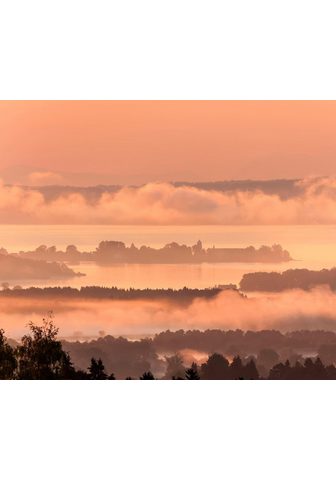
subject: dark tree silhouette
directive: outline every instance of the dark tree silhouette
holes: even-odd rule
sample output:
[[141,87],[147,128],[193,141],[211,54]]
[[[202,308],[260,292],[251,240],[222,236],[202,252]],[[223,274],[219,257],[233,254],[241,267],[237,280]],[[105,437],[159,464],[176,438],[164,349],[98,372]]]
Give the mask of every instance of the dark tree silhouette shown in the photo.
[[241,358],[239,356],[235,356],[233,359],[232,363],[231,363],[229,368],[230,370],[230,378],[233,379],[239,379],[244,378],[244,369]]
[[190,368],[186,369],[185,374],[185,378],[188,380],[200,380],[200,376],[198,372],[198,367],[196,363],[194,362],[193,362]]
[[64,351],[62,347],[62,343],[56,339],[58,332],[58,328],[56,328],[51,320],[44,319],[42,326],[38,326],[31,322],[29,326],[31,333],[22,337],[21,343],[16,350],[16,354],[18,361],[18,370],[17,375],[19,379],[76,379],[75,370],[72,365],[69,354]]
[[206,380],[229,379],[230,377],[229,367],[229,363],[227,359],[222,355],[217,353],[213,353],[208,359],[206,363],[202,364],[201,369],[201,378]]
[[153,375],[150,371],[146,371],[148,372],[144,372],[142,376],[141,375],[140,380],[155,380],[154,376]]
[[72,379],[77,380],[90,380],[90,376],[88,372],[80,369],[79,370],[75,370],[74,378]]
[[245,364],[243,378],[246,379],[251,380],[255,380],[259,379],[259,374],[255,363],[253,359],[250,359],[246,365]]
[[5,380],[14,378],[14,373],[17,367],[17,361],[15,357],[14,349],[7,343],[7,339],[4,335],[4,330],[0,329],[0,378]]
[[105,372],[105,367],[100,357],[97,361],[95,358],[91,358],[91,363],[88,369],[89,373],[89,378],[92,380],[106,380],[108,377],[106,373]]
[[269,375],[269,379],[274,380],[319,380],[336,379],[336,368],[332,365],[325,367],[318,356],[316,359],[306,358],[302,366],[301,362],[296,362],[295,366],[291,366],[288,360],[284,363],[279,363],[272,368]]
[[285,364],[281,362],[273,366],[269,373],[269,377],[267,377],[271,380],[276,380],[289,379],[290,375],[290,366],[289,362]]
[[318,380],[322,379],[326,379],[327,377],[326,373],[325,368],[319,357],[317,357],[314,364],[313,369],[314,375],[313,373],[314,378]]

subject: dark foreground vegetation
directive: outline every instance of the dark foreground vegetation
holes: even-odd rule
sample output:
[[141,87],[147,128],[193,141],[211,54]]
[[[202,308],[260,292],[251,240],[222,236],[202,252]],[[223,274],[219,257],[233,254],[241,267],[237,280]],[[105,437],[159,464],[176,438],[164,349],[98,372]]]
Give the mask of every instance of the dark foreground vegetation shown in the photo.
[[[318,347],[319,355],[305,356],[286,350],[289,357],[284,361],[284,352],[279,353],[271,348],[263,346],[256,355],[237,354],[231,355],[215,352],[210,354],[198,364],[195,360],[186,362],[181,353],[162,356],[157,354],[158,343],[168,332],[159,335],[154,338],[132,342],[124,338],[105,337],[91,342],[80,343],[62,342],[57,338],[58,332],[51,319],[46,319],[40,326],[30,323],[28,333],[24,335],[19,343],[7,340],[2,329],[0,332],[0,379],[37,380],[95,380],[134,379],[147,380],[162,379],[185,380],[250,380],[265,379],[276,380],[303,379],[332,380],[336,379],[336,341],[334,332],[294,332],[284,335],[283,339],[293,336],[307,348],[308,344],[312,347],[313,342],[309,342],[315,335],[326,342]],[[243,336],[247,338],[254,335],[264,339],[273,337],[279,340],[281,336],[280,332],[246,332]],[[115,354],[115,364],[117,371],[112,368],[106,369],[104,358],[107,351]],[[78,354],[82,349],[83,358],[90,358],[84,368],[79,365]],[[225,336],[236,332],[221,332]],[[181,331],[178,335],[189,333]],[[168,333],[174,336],[174,331]],[[207,332],[197,332],[200,335]],[[207,331],[215,333],[219,331]]]

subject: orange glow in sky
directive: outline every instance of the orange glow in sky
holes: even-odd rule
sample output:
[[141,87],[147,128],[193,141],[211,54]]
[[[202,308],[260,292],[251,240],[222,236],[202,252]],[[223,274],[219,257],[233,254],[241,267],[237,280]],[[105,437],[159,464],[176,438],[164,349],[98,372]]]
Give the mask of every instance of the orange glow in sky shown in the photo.
[[1,101],[0,106],[0,176],[9,181],[24,182],[23,171],[27,182],[31,180],[43,182],[43,171],[46,183],[50,183],[48,176],[56,182],[87,184],[100,182],[111,183],[136,184],[152,181],[184,180],[195,181],[238,179],[296,178],[311,175],[334,175],[336,154],[336,101]]

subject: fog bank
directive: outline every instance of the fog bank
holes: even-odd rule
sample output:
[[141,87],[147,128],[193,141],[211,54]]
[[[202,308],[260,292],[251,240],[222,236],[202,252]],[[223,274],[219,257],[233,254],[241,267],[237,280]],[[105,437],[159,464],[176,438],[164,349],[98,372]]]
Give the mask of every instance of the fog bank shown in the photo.
[[282,331],[301,329],[336,329],[336,295],[327,288],[321,287],[310,291],[294,290],[278,293],[245,298],[232,291],[224,291],[212,300],[196,299],[188,307],[167,301],[127,301],[55,299],[51,298],[39,299],[0,298],[1,328],[5,329],[8,336],[16,338],[21,336],[28,322],[32,320],[39,323],[42,317],[52,310],[55,316],[55,324],[60,327],[60,335],[67,338],[97,337],[104,334],[138,336],[148,335],[165,330],[218,328],[223,329],[240,329],[245,330],[276,329]]

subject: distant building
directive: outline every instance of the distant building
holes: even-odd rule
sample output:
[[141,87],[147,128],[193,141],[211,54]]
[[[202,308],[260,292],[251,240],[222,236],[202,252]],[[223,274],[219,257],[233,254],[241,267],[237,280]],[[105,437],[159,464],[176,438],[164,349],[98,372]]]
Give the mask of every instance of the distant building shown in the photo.
[[214,286],[215,289],[226,290],[238,290],[237,285],[233,284],[219,284]]

